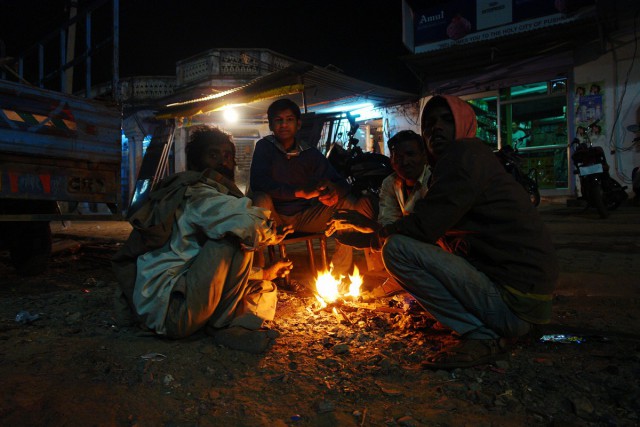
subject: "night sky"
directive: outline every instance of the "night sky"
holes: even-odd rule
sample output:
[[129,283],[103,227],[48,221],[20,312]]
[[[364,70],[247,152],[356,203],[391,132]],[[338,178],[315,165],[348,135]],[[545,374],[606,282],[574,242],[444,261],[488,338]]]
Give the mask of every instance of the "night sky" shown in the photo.
[[[120,73],[122,77],[136,76],[175,75],[175,62],[207,50],[217,48],[267,48],[294,58],[310,62],[319,66],[333,65],[347,75],[397,89],[414,90],[418,83],[399,57],[410,53],[402,43],[401,0],[370,0],[366,1],[346,0],[302,1],[280,0],[191,0],[174,1],[164,0],[120,0],[121,48]],[[15,56],[21,51],[55,28],[65,17],[65,0],[0,0],[0,38],[5,44],[7,56]],[[100,22],[95,22],[94,32],[96,39],[100,29]],[[81,7],[87,0],[80,0]]]

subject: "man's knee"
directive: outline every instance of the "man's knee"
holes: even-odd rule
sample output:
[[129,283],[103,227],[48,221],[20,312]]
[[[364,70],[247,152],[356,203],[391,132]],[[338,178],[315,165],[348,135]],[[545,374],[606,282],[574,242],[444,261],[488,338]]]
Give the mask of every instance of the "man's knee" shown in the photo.
[[405,236],[397,235],[390,235],[386,240],[382,248],[381,253],[382,260],[386,270],[390,272],[394,272],[394,266],[396,266],[401,258],[401,247],[403,247],[402,241]]
[[[196,278],[211,275],[215,275],[218,269],[234,269],[242,271],[253,262],[253,252],[242,250],[239,239],[234,236],[228,236],[222,239],[216,240],[209,239],[205,241],[200,252],[194,261],[187,277],[195,274]],[[227,276],[226,272],[223,276]]]
[[272,197],[268,194],[263,192],[256,192],[251,194],[250,198],[251,198],[253,206],[262,208],[267,209],[271,212],[271,218],[279,225],[283,223],[282,218],[278,214],[275,207]]
[[260,192],[254,192],[250,197],[254,206],[265,208],[272,210],[274,206],[273,201],[270,195],[266,193]]
[[374,200],[370,197],[365,195],[359,198],[356,205],[356,210],[367,217],[373,219],[377,219],[378,215],[379,205],[376,201],[374,204]]
[[382,257],[386,265],[386,260],[396,260],[401,252],[401,248],[404,247],[403,241],[405,236],[395,234],[388,237],[385,242],[382,248]]
[[438,259],[439,254],[442,250],[436,245],[428,244],[404,235],[398,234],[393,234],[387,238],[382,248],[382,256],[383,262],[388,271],[392,271],[395,264],[401,264],[405,265],[410,264],[430,265],[436,259]]
[[362,196],[358,197],[351,194],[348,194],[345,198],[341,199],[334,209],[343,209],[352,210],[356,211],[370,219],[377,219],[377,212],[376,205],[369,196]]

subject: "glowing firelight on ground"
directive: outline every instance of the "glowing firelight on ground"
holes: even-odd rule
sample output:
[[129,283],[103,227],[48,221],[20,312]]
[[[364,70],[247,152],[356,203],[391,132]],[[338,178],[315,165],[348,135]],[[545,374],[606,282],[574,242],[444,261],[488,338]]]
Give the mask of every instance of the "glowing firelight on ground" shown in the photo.
[[320,271],[316,280],[317,299],[320,303],[323,308],[329,303],[333,302],[342,296],[349,296],[356,297],[360,295],[360,288],[363,282],[363,278],[359,273],[357,266],[355,266],[353,275],[349,275],[350,282],[348,290],[346,294],[342,294],[340,287],[342,277],[337,279],[331,274],[333,267],[331,264],[329,271]]

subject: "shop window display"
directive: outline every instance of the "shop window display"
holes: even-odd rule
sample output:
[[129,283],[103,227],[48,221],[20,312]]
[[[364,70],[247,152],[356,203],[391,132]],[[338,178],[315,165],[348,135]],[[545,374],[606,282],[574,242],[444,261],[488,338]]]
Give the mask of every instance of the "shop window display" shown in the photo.
[[[478,117],[478,129],[477,136],[485,141],[495,149],[508,145],[516,149],[523,159],[522,168],[526,171],[530,169],[536,169],[539,187],[543,189],[568,189],[567,134],[567,106],[566,79],[554,80],[509,87],[501,90],[497,95],[469,99]],[[500,130],[498,133],[498,123],[500,123]]]

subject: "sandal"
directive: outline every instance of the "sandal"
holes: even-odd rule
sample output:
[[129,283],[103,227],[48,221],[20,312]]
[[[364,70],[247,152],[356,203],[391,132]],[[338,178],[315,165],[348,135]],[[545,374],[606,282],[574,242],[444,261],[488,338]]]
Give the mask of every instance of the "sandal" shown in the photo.
[[508,356],[506,345],[506,341],[501,339],[464,339],[457,344],[444,349],[422,362],[423,369],[446,369],[467,368],[500,360],[504,360]]

